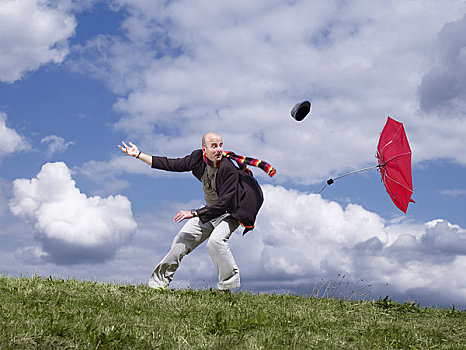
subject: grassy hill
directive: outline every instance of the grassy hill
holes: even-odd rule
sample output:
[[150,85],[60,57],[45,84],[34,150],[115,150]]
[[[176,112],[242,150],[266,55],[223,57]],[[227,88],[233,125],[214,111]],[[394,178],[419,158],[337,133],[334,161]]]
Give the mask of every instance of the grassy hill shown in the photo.
[[371,301],[348,301],[329,298],[319,298],[290,295],[239,293],[226,294],[211,290],[156,291],[143,286],[108,284],[48,278],[15,278],[0,276],[0,349],[226,349],[465,349],[466,339],[466,312],[452,308],[446,309],[419,308],[416,304],[394,302],[388,298]]

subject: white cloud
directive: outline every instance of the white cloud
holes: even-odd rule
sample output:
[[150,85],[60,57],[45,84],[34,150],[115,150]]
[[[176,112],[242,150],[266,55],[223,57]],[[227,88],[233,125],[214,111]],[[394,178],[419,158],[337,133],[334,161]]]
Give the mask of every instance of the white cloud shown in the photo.
[[[423,2],[369,1],[295,1],[285,3],[281,1],[239,1],[217,4],[204,1],[181,1],[155,4],[136,0],[120,0],[119,4],[127,10],[128,16],[122,25],[127,34],[124,39],[100,36],[86,48],[82,48],[83,65],[94,69],[107,78],[122,96],[114,106],[123,116],[115,126],[129,135],[143,147],[162,155],[176,156],[187,154],[205,131],[214,130],[222,134],[227,149],[267,160],[279,170],[277,181],[317,182],[333,174],[375,163],[374,155],[378,137],[388,114],[404,123],[415,153],[414,162],[447,157],[466,165],[466,155],[455,150],[465,148],[466,121],[459,113],[438,127],[441,116],[435,113],[426,114],[418,108],[418,87],[433,64],[426,57],[446,23],[460,20],[465,9],[464,2],[432,3],[425,7]],[[292,120],[288,113],[295,102],[309,98],[314,105],[311,113],[301,124]]]
[[461,197],[466,196],[466,189],[446,189],[440,191],[441,194],[454,197]]
[[[358,243],[367,241],[374,238],[381,242],[389,241],[387,235],[384,231],[384,220],[376,214],[368,211],[357,205],[351,204],[343,209],[338,203],[325,200],[318,194],[308,194],[275,186],[266,185],[264,189],[265,202],[258,219],[256,231],[251,234],[256,235],[261,241],[262,250],[257,252],[255,260],[263,265],[264,272],[272,278],[282,277],[289,279],[294,276],[294,280],[298,284],[306,280],[311,281],[323,276],[330,278],[335,277],[338,273],[342,273],[354,275],[353,264],[349,252],[354,249]],[[289,271],[288,266],[293,267]]]
[[22,78],[27,71],[34,70],[46,63],[61,63],[69,51],[67,40],[73,35],[76,27],[76,20],[69,12],[72,3],[43,0],[1,0],[0,5],[0,20],[2,27],[0,34],[0,48],[0,81],[12,83]]
[[159,175],[164,176],[159,172],[155,172],[146,165],[141,162],[136,162],[131,158],[121,153],[119,156],[113,157],[105,161],[89,161],[82,165],[77,171],[91,180],[100,184],[97,194],[114,193],[122,190],[130,186],[131,182],[131,178],[126,177],[122,178],[121,174],[130,174],[130,176],[136,174],[144,174],[150,176],[155,176]]
[[26,150],[30,149],[30,145],[24,137],[20,135],[13,129],[6,127],[7,114],[0,112],[0,160],[4,156],[12,153]]
[[136,228],[136,223],[132,217],[131,204],[127,198],[120,195],[103,198],[97,196],[89,197],[80,192],[71,176],[70,171],[63,162],[45,164],[37,176],[32,179],[18,179],[13,182],[13,197],[10,202],[10,209],[12,213],[31,223],[37,233],[36,238],[41,247],[27,250],[43,260],[64,264],[70,264],[84,261],[88,262],[92,261],[101,262],[112,258],[117,250],[130,239]]
[[80,173],[86,176],[100,180],[106,180],[110,176],[127,173],[132,174],[140,174],[151,175],[159,173],[159,175],[163,175],[163,172],[156,172],[140,161],[135,161],[135,159],[126,155],[120,151],[117,151],[120,153],[116,156],[111,158],[106,161],[90,161],[84,164],[80,168]]
[[426,233],[421,238],[420,242],[423,252],[431,253],[435,253],[443,255],[466,255],[466,231],[457,225],[455,225],[443,220],[435,220],[426,224]]
[[60,153],[65,152],[70,145],[73,145],[73,142],[65,142],[65,139],[62,137],[54,135],[50,135],[43,138],[42,137],[41,143],[46,143],[48,144],[46,154],[47,152],[48,158],[52,156],[56,153]]

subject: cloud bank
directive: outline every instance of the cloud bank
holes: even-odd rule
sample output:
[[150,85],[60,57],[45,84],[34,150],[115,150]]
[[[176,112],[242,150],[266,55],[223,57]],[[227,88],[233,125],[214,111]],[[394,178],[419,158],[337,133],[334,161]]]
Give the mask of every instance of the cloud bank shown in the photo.
[[70,171],[63,162],[45,164],[35,178],[29,179],[16,179],[13,183],[13,197],[10,202],[10,208],[11,212],[30,223],[36,233],[37,246],[24,248],[20,253],[26,258],[36,261],[49,262],[60,264],[70,264],[82,262],[102,262],[113,258],[117,250],[131,238],[135,231],[137,226],[131,211],[131,204],[127,198],[120,195],[103,198],[97,196],[93,197],[88,197],[77,188],[74,180],[72,180]]
[[[398,218],[388,221],[358,205],[350,204],[344,207],[337,203],[323,199],[320,195],[287,189],[280,186],[264,185],[265,202],[259,214],[255,230],[242,237],[240,229],[233,235],[230,241],[232,250],[242,274],[242,290],[273,292],[315,293],[324,283],[344,277],[343,283],[332,293],[337,296],[356,299],[385,297],[388,293],[395,300],[414,300],[424,305],[466,307],[466,277],[463,272],[466,261],[466,230],[445,220],[435,220],[425,223],[414,223]],[[64,250],[69,254],[70,244],[84,259],[74,260],[83,264],[78,268],[62,263],[62,272],[70,276],[82,276],[82,266],[86,269],[86,278],[92,277],[100,280],[139,283],[146,283],[154,266],[169,250],[172,239],[182,225],[173,223],[174,212],[182,208],[196,207],[199,203],[167,203],[158,210],[137,216],[138,228],[132,239],[117,249],[111,259],[96,266],[96,255],[101,256],[103,248],[84,232],[73,241],[62,233],[53,248]],[[174,288],[187,287],[200,288],[215,287],[217,278],[215,268],[204,244],[184,258],[172,284]],[[18,249],[13,260],[18,265],[30,266],[28,271],[36,271],[38,262],[43,266],[39,273],[55,273],[57,267],[43,262],[52,262],[51,255],[55,252],[38,237],[39,244]],[[16,189],[14,202],[23,197],[22,215],[27,216],[25,196],[18,196]],[[52,230],[40,234],[47,240],[54,240]],[[87,256],[81,246],[85,244],[90,245]],[[55,214],[52,220],[58,225],[60,221]],[[105,236],[106,241],[115,241]]]
[[[388,221],[356,204],[350,204],[344,207],[338,203],[324,199],[320,195],[287,189],[280,186],[263,185],[265,200],[258,217],[255,229],[243,237],[239,229],[230,240],[231,248],[242,275],[242,290],[273,292],[316,293],[324,282],[335,281],[344,277],[343,282],[335,291],[331,291],[335,296],[359,299],[384,297],[388,294],[395,300],[413,300],[425,305],[466,307],[466,277],[463,271],[466,261],[466,230],[445,220],[435,220],[425,223],[408,222],[401,217]],[[196,203],[171,205],[162,211],[142,217],[138,232],[138,238],[118,259],[127,260],[139,268],[131,276],[137,276],[145,283],[153,267],[168,251],[173,235],[182,227],[173,224],[172,218],[176,210],[185,207],[195,207]],[[172,287],[176,288],[189,286],[195,288],[215,287],[217,278],[215,269],[204,244],[185,257],[176,273]]]
[[338,275],[357,281],[361,279],[372,285],[372,293],[384,296],[388,294],[398,296],[399,300],[416,298],[424,304],[436,305],[452,303],[466,305],[466,276],[462,271],[466,263],[466,230],[444,220],[435,220],[421,224],[387,222],[375,213],[369,211],[358,205],[350,204],[344,207],[335,202],[325,200],[320,195],[304,193],[276,186],[266,185],[264,189],[265,201],[257,222],[257,229],[248,236],[235,241],[234,253],[241,256],[243,279],[249,285],[267,290],[272,287],[310,293],[320,279],[335,280]]

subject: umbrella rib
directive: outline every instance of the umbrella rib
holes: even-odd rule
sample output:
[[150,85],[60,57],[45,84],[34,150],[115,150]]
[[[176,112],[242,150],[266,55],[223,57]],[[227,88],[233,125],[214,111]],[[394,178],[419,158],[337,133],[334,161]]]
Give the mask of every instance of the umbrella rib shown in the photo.
[[383,149],[391,143],[392,143],[398,133],[402,127],[402,125],[400,125],[396,132],[393,136],[391,140],[384,145],[380,150],[380,154],[381,153]]
[[396,158],[399,157],[407,155],[409,155],[413,152],[409,151],[411,152],[407,152],[402,154],[397,155],[386,161],[380,166],[385,166],[385,164],[389,162],[390,161],[391,161]]
[[[399,182],[395,180],[391,177],[385,172],[385,177],[389,178],[389,179],[398,184],[404,188],[412,193],[413,193],[413,190],[407,187]],[[385,181],[384,182],[385,184]]]
[[390,195],[392,197],[396,199],[396,197],[392,192],[389,187],[390,186],[387,186],[386,180],[385,178],[387,177],[391,179],[385,172],[383,179],[383,182],[385,187],[387,191]]

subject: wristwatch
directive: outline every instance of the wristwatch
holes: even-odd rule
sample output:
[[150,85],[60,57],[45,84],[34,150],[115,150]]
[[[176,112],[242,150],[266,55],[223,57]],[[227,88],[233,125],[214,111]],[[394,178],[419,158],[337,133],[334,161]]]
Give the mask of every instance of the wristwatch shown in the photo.
[[198,215],[197,211],[193,209],[192,208],[191,213],[193,216],[193,217],[197,217]]

